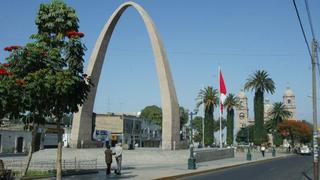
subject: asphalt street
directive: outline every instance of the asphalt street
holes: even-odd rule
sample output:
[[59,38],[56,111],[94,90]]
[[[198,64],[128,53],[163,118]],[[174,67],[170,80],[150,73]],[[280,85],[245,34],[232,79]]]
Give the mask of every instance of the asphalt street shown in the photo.
[[310,180],[312,177],[312,156],[289,156],[291,157],[277,159],[246,165],[210,172],[198,175],[181,178],[181,180],[213,180],[211,179],[218,180]]

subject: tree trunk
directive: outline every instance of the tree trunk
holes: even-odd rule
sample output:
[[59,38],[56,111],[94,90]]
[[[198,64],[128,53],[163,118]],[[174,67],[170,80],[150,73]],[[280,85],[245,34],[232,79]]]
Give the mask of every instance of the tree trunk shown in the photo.
[[254,140],[256,145],[261,145],[262,141],[263,143],[264,135],[264,126],[263,128],[264,122],[264,96],[263,92],[258,90],[258,91],[255,92],[254,101],[254,110],[255,128],[255,132]]
[[61,116],[60,116],[58,117],[57,118],[57,122],[58,138],[57,154],[56,165],[56,178],[57,180],[61,180],[62,178],[62,138],[61,125],[60,127],[61,121]]
[[233,136],[234,126],[234,110],[233,108],[227,111],[227,143],[228,145],[232,145],[233,143],[233,138],[234,134]]
[[35,124],[33,119],[33,124],[32,137],[32,141],[29,147],[28,157],[27,158],[26,162],[26,166],[23,172],[22,171],[22,176],[25,176],[29,168],[32,157],[32,155],[35,150],[35,143],[36,137],[38,126],[38,124],[35,128]]

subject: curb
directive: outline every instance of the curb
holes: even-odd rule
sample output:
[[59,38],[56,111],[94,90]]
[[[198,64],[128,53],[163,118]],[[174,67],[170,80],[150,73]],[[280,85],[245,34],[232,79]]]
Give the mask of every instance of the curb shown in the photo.
[[26,156],[29,154],[25,153],[0,153],[0,157],[15,157]]
[[[80,170],[82,171],[67,172],[62,174],[62,177],[77,175],[91,174],[98,173],[98,170]],[[35,176],[25,177],[21,177],[20,180],[29,180],[36,179],[51,178],[56,176],[54,175],[50,175],[46,176]]]
[[226,169],[231,168],[237,167],[245,165],[250,165],[257,164],[274,160],[285,158],[295,155],[293,154],[289,154],[289,155],[277,157],[273,157],[268,159],[262,159],[254,161],[250,161],[238,164],[230,165],[225,166],[211,169],[203,170],[195,172],[193,172],[182,174],[175,175],[164,177],[158,178],[153,179],[155,180],[168,180],[180,178],[190,176],[192,176],[205,173],[219,171]]

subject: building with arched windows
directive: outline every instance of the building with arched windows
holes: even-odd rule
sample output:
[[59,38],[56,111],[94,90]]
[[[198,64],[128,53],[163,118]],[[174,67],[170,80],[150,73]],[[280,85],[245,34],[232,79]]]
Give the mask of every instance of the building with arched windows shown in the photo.
[[236,120],[235,127],[237,133],[241,128],[242,128],[249,125],[249,112],[248,103],[248,99],[244,91],[242,89],[237,96],[239,101],[239,106],[236,107]]
[[[248,99],[244,91],[242,89],[237,96],[239,100],[239,105],[236,109],[236,114],[235,131],[236,133],[242,128],[254,123],[254,117],[250,118],[249,116]],[[291,89],[288,86],[283,95],[283,99],[282,101],[285,106],[286,109],[291,112],[291,117],[288,118],[291,119],[295,120],[296,118],[296,99],[295,95]],[[264,120],[265,122],[271,119],[269,114],[273,107],[273,103],[268,99],[266,98],[264,102]]]
[[296,103],[295,96],[292,90],[288,87],[287,87],[286,91],[284,93],[283,98],[283,102],[287,110],[291,112],[291,117],[288,119],[296,119]]

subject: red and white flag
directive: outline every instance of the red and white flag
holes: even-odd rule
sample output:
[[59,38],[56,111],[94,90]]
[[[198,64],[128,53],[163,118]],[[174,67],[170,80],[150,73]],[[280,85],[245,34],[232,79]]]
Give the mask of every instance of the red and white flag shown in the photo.
[[224,80],[223,78],[221,69],[220,68],[219,75],[220,91],[220,105],[221,115],[223,112],[223,105],[225,101],[227,93],[227,92]]

